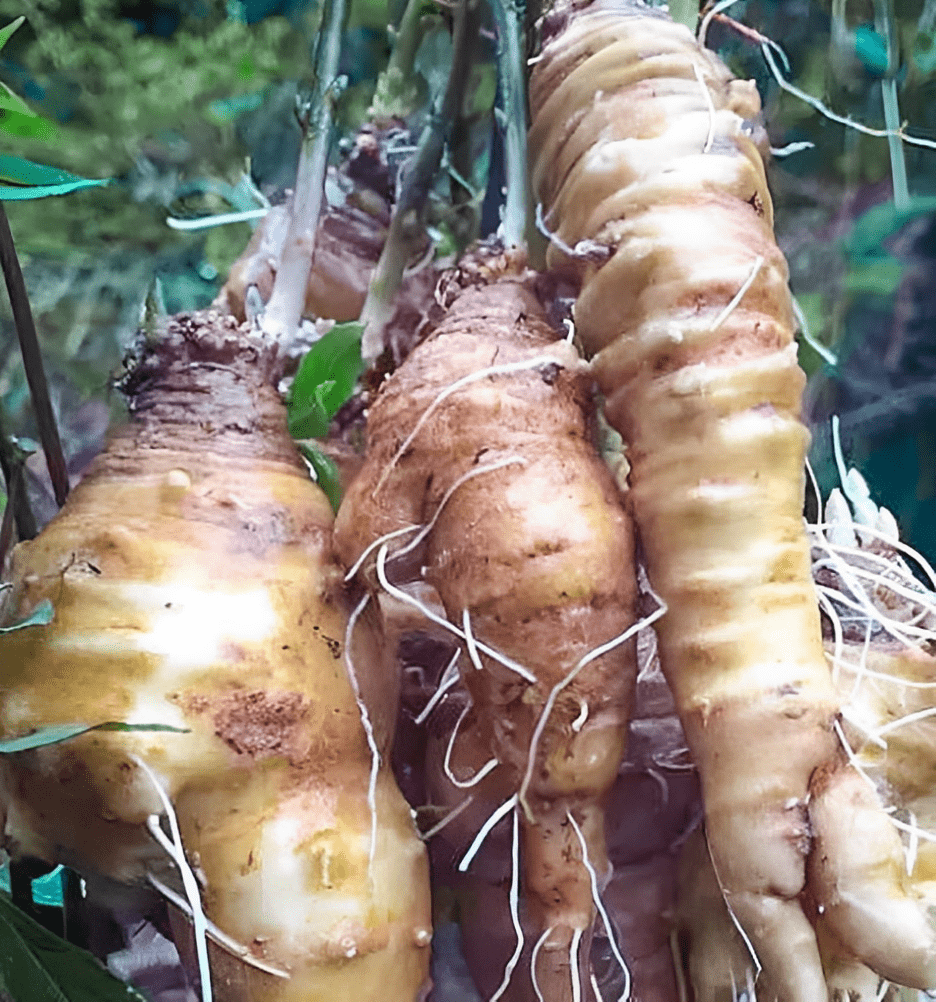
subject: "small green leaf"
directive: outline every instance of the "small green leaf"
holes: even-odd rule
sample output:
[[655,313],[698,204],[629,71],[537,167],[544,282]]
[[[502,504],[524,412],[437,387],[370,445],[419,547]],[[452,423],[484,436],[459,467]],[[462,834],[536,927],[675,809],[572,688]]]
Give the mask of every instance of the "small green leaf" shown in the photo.
[[48,120],[35,114],[31,110],[27,115],[8,110],[0,118],[0,131],[20,139],[35,139],[51,144],[60,140],[60,132],[57,126]]
[[31,614],[24,619],[10,626],[4,627],[0,627],[0,634],[8,633],[28,627],[39,625],[47,625],[52,621],[54,613],[52,603],[47,599],[43,599],[37,605]]
[[905,262],[891,256],[882,256],[870,262],[861,262],[853,265],[845,275],[844,287],[848,292],[871,294],[890,298],[897,290],[903,278],[905,270]]
[[63,879],[65,868],[60,864],[53,870],[45,875],[32,880],[32,897],[35,904],[51,907],[63,907]]
[[17,738],[0,741],[0,754],[11,754],[63,742],[84,733],[95,730],[124,732],[130,731],[188,733],[187,729],[161,724],[129,724],[117,721],[113,721],[95,725],[73,724],[55,725],[39,729],[31,734]]
[[0,49],[2,49],[11,36],[25,21],[25,16],[22,15],[0,30]]
[[888,50],[886,41],[871,25],[865,24],[857,27],[854,34],[855,52],[858,58],[870,75],[877,76],[883,76],[888,70]]
[[49,186],[16,187],[0,186],[0,200],[12,201],[29,200],[64,195],[76,190],[92,187],[105,185],[109,183],[108,179],[100,180],[83,180],[59,185]]
[[120,721],[111,721],[96,725],[88,729],[112,732],[159,732],[182,733],[190,733],[189,728],[182,728],[171,725],[154,723],[150,724],[132,724]]
[[363,366],[361,356],[361,338],[363,329],[360,323],[350,322],[336,325],[313,346],[302,360],[291,390],[288,408],[290,433],[297,438],[319,437],[327,433],[329,420],[350,397]]
[[907,209],[900,209],[891,201],[875,205],[857,219],[844,242],[845,252],[853,259],[865,257],[873,257],[882,253],[883,242],[913,219],[936,212],[936,196],[929,195],[911,196]]
[[7,894],[0,894],[0,983],[8,995],[19,1002],[145,1002],[145,998],[139,991],[115,978],[90,954],[57,937],[15,906]]
[[299,448],[315,475],[316,481],[328,498],[336,514],[341,502],[341,486],[338,468],[332,460],[313,445],[309,443],[300,443]]
[[30,116],[35,116],[35,114],[29,107],[9,86],[0,81],[0,110],[14,112],[18,114]]
[[9,183],[0,187],[0,199],[9,200],[24,200],[66,194],[72,191],[89,187],[107,185],[110,179],[85,179],[67,171],[30,161],[23,158],[0,154],[0,180]]

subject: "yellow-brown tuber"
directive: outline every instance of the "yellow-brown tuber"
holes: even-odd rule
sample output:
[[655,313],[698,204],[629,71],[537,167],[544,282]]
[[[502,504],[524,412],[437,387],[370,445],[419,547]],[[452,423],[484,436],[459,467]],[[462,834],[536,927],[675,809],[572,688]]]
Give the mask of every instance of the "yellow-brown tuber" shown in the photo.
[[382,760],[394,728],[396,687],[370,615],[353,620],[331,547],[332,512],[323,493],[310,480],[286,431],[285,411],[273,386],[276,353],[245,327],[210,313],[175,317],[127,378],[133,421],[117,432],[61,512],[37,539],[16,548],[5,617],[16,619],[49,598],[56,613],[51,625],[0,636],[4,677],[0,727],[7,738],[51,724],[116,722],[183,727],[187,733],[88,733],[67,742],[3,757],[0,766],[5,844],[14,852],[66,864],[114,891],[155,880],[179,888],[153,823],[165,810],[157,783],[174,803],[185,852],[203,878],[202,898],[208,919],[245,948],[246,959],[212,948],[214,996],[247,1002],[329,1002],[342,997],[414,1002],[427,980],[430,932],[427,864],[406,804]]
[[[879,840],[892,830],[876,795],[849,765],[834,729],[839,705],[825,660],[802,514],[806,433],[798,418],[804,377],[797,365],[786,264],[773,236],[771,200],[755,135],[760,102],[753,82],[735,80],[718,59],[666,16],[637,4],[612,0],[547,18],[544,48],[531,82],[533,182],[545,225],[554,232],[548,261],[582,282],[573,318],[606,399],[606,415],[628,443],[632,506],[652,585],[670,608],[659,624],[660,654],[702,782],[707,838],[721,889],[781,1002],[817,1002],[828,997],[812,917],[821,909],[828,925],[874,970],[894,981],[936,988],[936,949],[925,916],[904,883],[878,875],[885,864],[892,878],[901,868],[899,848]],[[864,847],[843,841],[856,824],[879,841]]]

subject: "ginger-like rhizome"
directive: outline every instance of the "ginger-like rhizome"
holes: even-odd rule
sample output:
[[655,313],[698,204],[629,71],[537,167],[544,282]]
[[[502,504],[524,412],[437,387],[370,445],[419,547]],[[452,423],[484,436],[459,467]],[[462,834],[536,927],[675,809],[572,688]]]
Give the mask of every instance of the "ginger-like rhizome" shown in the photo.
[[873,969],[895,981],[922,987],[936,986],[936,954],[931,931],[905,876],[899,838],[871,788],[850,765],[836,733],[838,703],[824,653],[808,543],[802,520],[806,432],[798,417],[804,377],[797,365],[786,265],[773,236],[771,200],[754,134],[760,103],[753,82],[738,81],[682,27],[637,4],[608,2],[552,14],[544,24],[545,43],[531,80],[533,179],[545,226],[554,233],[548,261],[581,281],[573,318],[604,395],[608,419],[625,436],[631,468],[631,504],[651,583],[670,610],[659,624],[660,654],[702,780],[708,845],[723,895],[764,968],[765,980],[784,1002],[813,1002],[827,997],[814,923],[828,927]]

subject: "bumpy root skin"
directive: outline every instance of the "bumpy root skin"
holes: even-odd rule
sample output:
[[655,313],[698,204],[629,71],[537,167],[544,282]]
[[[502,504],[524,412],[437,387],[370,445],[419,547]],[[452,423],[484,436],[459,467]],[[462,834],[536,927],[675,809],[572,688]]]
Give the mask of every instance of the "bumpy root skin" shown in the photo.
[[[579,957],[584,959],[595,910],[578,839],[566,816],[570,810],[583,831],[589,859],[603,885],[608,875],[601,806],[621,761],[634,676],[633,644],[627,643],[590,662],[557,699],[535,748],[532,739],[550,693],[588,652],[623,632],[631,622],[634,586],[630,528],[609,473],[593,449],[586,417],[588,386],[573,348],[556,342],[535,297],[521,279],[507,279],[461,295],[432,339],[418,348],[384,386],[369,415],[368,463],[353,485],[338,516],[336,538],[341,556],[349,566],[372,541],[405,525],[424,525],[438,514],[414,573],[402,562],[388,565],[396,579],[418,576],[436,589],[451,623],[461,625],[467,609],[474,637],[519,664],[535,682],[484,654],[480,671],[463,653],[459,668],[474,706],[461,725],[450,764],[455,775],[464,779],[494,757],[499,766],[472,791],[476,803],[445,832],[448,840],[471,818],[476,825],[522,786],[531,754],[535,761],[521,806],[523,895],[533,943],[550,928],[537,958],[538,981],[546,999],[573,998],[569,961],[573,937],[580,941]],[[537,359],[548,361],[534,368],[475,381],[444,398],[400,455],[401,446],[436,399],[457,380],[487,367]],[[432,801],[456,806],[468,793],[449,784],[436,765],[430,766]],[[464,481],[438,510],[448,490],[471,469],[513,458],[517,461]],[[585,961],[580,959],[579,984],[587,983]]]
[[[881,807],[837,802],[834,817],[818,807],[815,822],[807,806],[813,779],[838,762],[833,725],[838,706],[825,660],[802,515],[804,454],[808,436],[798,419],[803,376],[797,366],[786,266],[772,234],[772,209],[752,122],[759,109],[754,85],[734,81],[716,57],[700,49],[686,30],[632,3],[596,3],[569,19],[546,44],[531,81],[533,174],[545,221],[558,237],[548,251],[552,266],[578,274],[582,287],[575,308],[576,327],[607,400],[605,413],[629,444],[633,508],[652,583],[671,610],[659,625],[661,658],[701,774],[709,844],[722,889],[783,1002],[811,1002],[828,996],[804,893],[828,908],[831,880],[807,877],[813,825],[818,822],[826,849],[841,850],[827,824],[847,830]],[[893,945],[887,964],[906,983],[936,985],[936,951],[926,922],[905,920],[916,907],[897,884],[881,895],[878,853],[894,853],[880,845],[831,868],[848,877],[854,896],[836,895],[837,926],[872,963],[885,963],[872,940]],[[911,939],[895,945],[890,929],[901,928]]]
[[[0,799],[6,804],[5,842],[13,851],[65,863],[114,889],[145,886],[148,872],[173,885],[173,869],[145,826],[147,816],[164,812],[156,790],[133,756],[147,762],[175,804],[185,849],[208,880],[202,897],[208,917],[230,936],[291,976],[285,980],[254,969],[226,953],[212,950],[214,993],[223,1002],[320,1002],[347,997],[413,1002],[428,976],[430,922],[427,862],[405,803],[385,766],[376,784],[377,844],[369,866],[371,817],[368,793],[371,759],[343,658],[349,608],[330,543],[332,515],[326,498],[309,479],[286,432],[284,410],[270,382],[271,354],[236,324],[205,314],[177,318],[131,379],[136,419],[116,435],[58,516],[37,539],[16,549],[7,617],[17,618],[48,597],[56,610],[51,626],[6,634],[0,642],[5,685],[0,711],[1,732],[12,737],[43,725],[114,720],[188,728],[188,733],[90,733],[65,743],[1,758]],[[350,652],[384,752],[394,727],[393,676],[370,616],[358,622]]]

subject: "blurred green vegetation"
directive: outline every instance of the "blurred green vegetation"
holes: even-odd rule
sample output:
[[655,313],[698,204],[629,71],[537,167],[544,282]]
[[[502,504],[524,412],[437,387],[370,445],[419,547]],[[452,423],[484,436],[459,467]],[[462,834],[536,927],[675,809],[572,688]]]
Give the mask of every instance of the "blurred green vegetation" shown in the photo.
[[[811,143],[813,147],[775,158],[769,168],[778,237],[789,261],[791,286],[815,340],[835,355],[834,366],[803,341],[799,360],[811,377],[804,414],[813,429],[812,462],[824,493],[837,483],[828,419],[839,413],[846,459],[865,473],[875,498],[894,512],[906,537],[932,559],[936,556],[936,299],[936,148],[891,143],[834,121],[777,83],[756,41],[715,22],[708,38],[738,75],[755,79],[764,101],[764,117],[771,144]],[[897,126],[929,143],[936,141],[936,4],[931,0],[833,0],[741,0],[725,13],[782,45],[790,63],[789,81],[838,115],[877,130],[893,125],[884,112],[887,88],[896,104]]]
[[[25,14],[27,19],[0,52],[0,77],[34,114],[0,109],[0,151],[91,178],[114,178],[108,187],[40,201],[5,203],[27,283],[69,455],[81,451],[87,434],[99,435],[101,415],[80,411],[85,401],[107,400],[107,406],[121,407],[106,387],[137,327],[140,308],[156,276],[169,311],[207,306],[252,232],[248,223],[185,233],[168,227],[167,216],[199,216],[257,205],[244,178],[251,173],[264,191],[275,196],[293,179],[300,135],[293,111],[297,91],[308,78],[318,10],[315,3],[203,2],[131,3],[113,0],[0,0],[0,27]],[[357,127],[389,50],[384,0],[355,0],[349,25],[347,51],[351,80],[342,107],[345,129]],[[5,300],[0,307],[0,403],[17,433],[33,434],[25,381],[13,343],[12,324]]]

